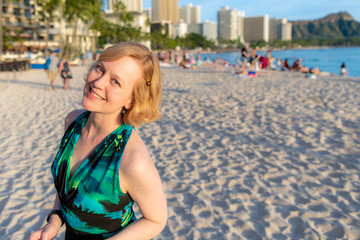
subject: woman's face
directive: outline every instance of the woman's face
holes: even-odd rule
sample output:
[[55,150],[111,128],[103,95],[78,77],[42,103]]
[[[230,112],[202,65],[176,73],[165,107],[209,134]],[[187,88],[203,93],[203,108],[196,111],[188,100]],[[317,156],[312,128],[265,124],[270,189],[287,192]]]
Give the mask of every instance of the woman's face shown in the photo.
[[134,105],[133,90],[135,83],[141,78],[141,68],[138,62],[132,58],[127,56],[111,62],[99,62],[90,72],[87,77],[84,89],[82,104],[84,108],[89,111],[108,114],[113,114],[118,116],[123,108],[129,109]]

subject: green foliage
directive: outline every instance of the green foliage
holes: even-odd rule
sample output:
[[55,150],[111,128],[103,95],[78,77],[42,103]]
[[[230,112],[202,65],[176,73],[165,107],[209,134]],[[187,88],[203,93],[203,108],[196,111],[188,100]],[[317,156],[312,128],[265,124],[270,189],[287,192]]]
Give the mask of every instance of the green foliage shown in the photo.
[[119,18],[120,22],[124,23],[125,25],[133,23],[134,17],[132,13],[127,11],[126,6],[122,1],[119,1],[114,7],[114,11],[115,15],[118,14],[119,14]]
[[275,40],[274,40],[270,42],[269,45],[274,48],[287,48],[292,47],[293,44],[292,41]]
[[161,31],[155,31],[150,34],[151,45],[152,49],[166,49],[170,48],[173,49],[178,46],[182,48],[190,49],[194,49],[195,48],[200,47],[204,49],[210,48],[211,49],[216,49],[216,46],[214,42],[208,40],[204,37],[200,35],[195,33],[191,33],[187,35],[184,37],[178,37],[174,39],[170,38],[166,34],[162,34]]
[[315,21],[301,24],[301,23],[294,24],[292,30],[292,35],[294,40],[303,39],[311,40],[312,39],[344,39],[352,37],[360,37],[360,23],[355,21],[341,19],[335,22],[327,22]]
[[359,38],[360,40],[360,23],[354,20],[351,15],[346,12],[342,12],[335,14],[331,14],[323,18],[317,20],[311,21],[305,21],[293,22],[292,32],[292,36],[293,40],[289,43],[285,45],[285,47],[298,46],[349,46],[360,45]]
[[164,49],[168,48],[168,43],[170,40],[170,39],[166,34],[162,34],[160,30],[158,31],[153,32],[150,34],[151,48],[154,49]]
[[200,47],[204,49],[210,48],[214,49],[215,47],[215,46],[214,42],[207,40],[205,37],[195,33],[191,33],[185,36],[185,47],[188,49],[193,49],[197,47]]
[[221,46],[223,48],[233,49],[236,48],[240,49],[244,46],[239,39],[235,40],[231,40],[223,39],[219,38],[218,40],[219,46]]
[[98,30],[101,33],[98,39],[98,43],[101,47],[107,43],[114,43],[126,41],[138,41],[147,39],[151,38],[147,35],[149,34],[144,33],[140,27],[135,27],[132,25],[134,18],[133,14],[127,11],[126,6],[123,2],[119,1],[114,7],[113,19],[117,19],[116,23],[109,22],[103,17],[94,24],[94,29]]
[[24,39],[24,38],[20,36],[23,31],[21,30],[15,30],[11,32],[14,34],[14,35],[7,34],[10,32],[7,28],[8,27],[3,26],[2,29],[2,35],[3,33],[2,40],[2,45],[3,49],[7,50],[12,48],[13,44],[14,43],[16,42],[23,43]]
[[254,41],[250,43],[250,47],[253,48],[259,47],[262,48],[266,46],[267,46],[267,42],[264,40],[256,40],[258,41]]
[[42,7],[42,9],[43,11],[39,13],[43,15],[44,19],[48,19],[48,21],[52,21],[54,18],[54,17],[53,13],[60,7],[61,3],[59,0],[37,0],[37,4]]

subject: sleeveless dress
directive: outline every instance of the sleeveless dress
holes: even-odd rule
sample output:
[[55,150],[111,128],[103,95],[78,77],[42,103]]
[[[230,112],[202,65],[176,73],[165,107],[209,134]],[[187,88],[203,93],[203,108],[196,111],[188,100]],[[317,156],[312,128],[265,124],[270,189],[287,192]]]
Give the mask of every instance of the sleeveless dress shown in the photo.
[[58,193],[61,205],[61,209],[66,225],[66,235],[65,239],[72,240],[82,239],[93,240],[108,238],[119,232],[128,225],[136,220],[132,207],[134,203],[129,194],[125,194],[120,190],[119,175],[119,167],[124,149],[133,129],[132,127],[124,123],[115,130],[103,140],[70,177],[70,161],[75,145],[86,122],[90,114],[88,111],[80,115],[67,129],[61,141],[59,149],[51,168],[55,187]]

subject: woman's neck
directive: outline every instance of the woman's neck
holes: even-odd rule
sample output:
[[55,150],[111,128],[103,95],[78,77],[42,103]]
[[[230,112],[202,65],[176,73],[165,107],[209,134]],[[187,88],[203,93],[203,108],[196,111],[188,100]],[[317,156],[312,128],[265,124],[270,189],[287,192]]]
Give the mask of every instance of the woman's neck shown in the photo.
[[100,138],[104,138],[116,129],[121,125],[123,121],[122,120],[121,114],[107,114],[91,112],[91,113],[84,127],[84,129],[87,133],[88,137],[93,139]]

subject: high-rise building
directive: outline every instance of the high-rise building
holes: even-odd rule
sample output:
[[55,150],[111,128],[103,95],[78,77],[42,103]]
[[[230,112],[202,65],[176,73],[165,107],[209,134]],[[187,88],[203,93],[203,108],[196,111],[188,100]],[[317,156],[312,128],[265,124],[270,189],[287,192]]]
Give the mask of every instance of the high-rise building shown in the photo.
[[281,40],[286,41],[291,41],[292,39],[292,25],[291,23],[287,21],[288,20],[284,18],[283,20],[282,18],[281,31]]
[[191,9],[191,23],[200,23],[201,21],[201,6],[193,6]]
[[191,3],[179,8],[179,19],[188,25],[188,32],[191,33],[196,33],[201,35],[202,33],[201,14],[201,7],[199,6],[194,6],[193,7]]
[[[142,12],[142,0],[121,0],[125,5],[128,12]],[[120,0],[103,0],[103,5],[104,5],[103,9],[106,13],[110,13],[114,11],[114,8],[116,5]]]
[[181,18],[178,23],[174,25],[173,34],[172,38],[181,37],[185,37],[188,32],[188,24],[186,24]]
[[181,7],[179,7],[179,18],[183,20],[184,22],[188,24],[195,23],[200,23],[201,21],[201,7],[199,6],[192,6],[191,2],[190,4],[186,4],[185,6]]
[[269,20],[269,41],[276,40],[281,40],[282,28],[282,23],[283,19],[273,18]]
[[17,37],[28,39],[42,39],[46,37],[45,32],[39,33],[39,29],[41,28],[45,29],[45,18],[39,13],[34,0],[30,1],[21,1],[16,2],[10,1],[3,1],[2,8],[2,17],[0,20],[2,22],[2,26],[6,28],[6,34],[12,36],[16,36],[18,32],[23,32]]
[[95,43],[97,34],[94,30],[90,30],[87,25],[80,21],[78,23],[75,38],[73,38],[73,30],[70,24],[65,19],[61,17],[60,11],[56,11],[52,14],[55,16],[50,23],[49,30],[49,35],[46,29],[46,19],[49,18],[49,13],[43,10],[42,5],[33,0],[21,0],[17,1],[4,1],[2,11],[2,19],[0,19],[7,32],[4,35],[16,36],[22,39],[21,43],[22,47],[27,47],[37,49],[44,49],[46,45],[46,39],[48,42],[48,47],[53,48],[63,47],[66,44],[74,46],[74,50],[81,52],[89,51],[95,51],[96,44]]
[[202,24],[200,23],[190,23],[192,24],[188,24],[188,32],[191,33],[195,33],[201,35],[202,35]]
[[127,11],[132,12],[142,12],[143,8],[142,10],[142,0],[122,0],[122,2],[126,5],[127,9]]
[[144,9],[143,12],[147,18],[151,21],[152,21],[152,8],[148,8],[150,9]]
[[237,32],[238,38],[243,44],[245,40],[244,39],[244,25],[245,11],[238,11],[237,28]]
[[208,39],[209,40],[211,40],[216,41],[218,36],[217,26],[218,28],[218,26],[216,22],[210,22],[207,20],[203,22],[203,28],[202,35]]
[[218,25],[218,38],[224,39],[227,40],[237,40],[239,36],[239,17],[241,17],[236,9],[230,9],[226,6],[220,9],[217,13]]
[[161,20],[159,21],[152,21],[151,26],[151,32],[153,32],[160,31],[162,35],[163,34],[168,35],[166,36],[170,37],[174,36],[174,24],[173,24],[168,20]]
[[255,17],[248,17],[244,18],[244,39],[247,43],[248,42],[259,40],[263,40],[267,42],[269,41],[269,18],[268,14],[263,16]]
[[190,24],[191,22],[191,13],[189,9],[191,6],[191,4],[188,4],[182,7],[179,7],[179,19],[186,23],[186,24]]
[[284,40],[282,41],[291,40],[292,38],[291,34],[292,28],[292,24],[288,22],[286,18],[279,19],[275,18],[271,18],[269,24],[269,40]]
[[164,20],[169,21],[173,24],[176,24],[179,20],[179,13],[178,0],[152,0],[152,21],[158,22]]

